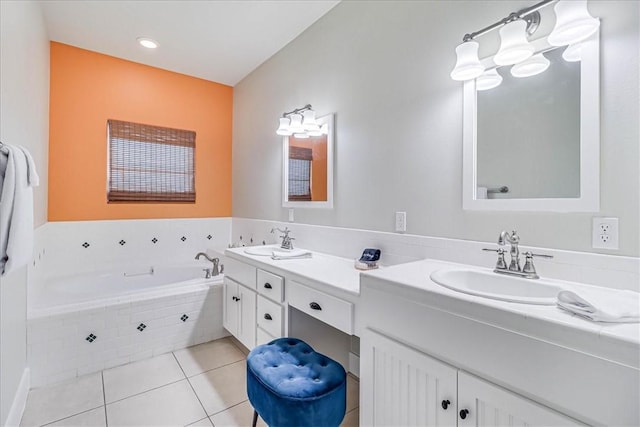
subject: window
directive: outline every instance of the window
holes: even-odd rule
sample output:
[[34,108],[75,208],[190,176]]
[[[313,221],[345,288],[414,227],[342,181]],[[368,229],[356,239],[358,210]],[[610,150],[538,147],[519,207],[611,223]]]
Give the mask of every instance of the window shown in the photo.
[[108,202],[176,202],[195,203],[195,177],[194,168],[195,132],[114,120],[107,120],[109,151]]
[[312,154],[312,150],[308,148],[304,148],[293,146],[289,146],[289,163],[288,192],[290,201],[312,201],[311,190],[311,176]]

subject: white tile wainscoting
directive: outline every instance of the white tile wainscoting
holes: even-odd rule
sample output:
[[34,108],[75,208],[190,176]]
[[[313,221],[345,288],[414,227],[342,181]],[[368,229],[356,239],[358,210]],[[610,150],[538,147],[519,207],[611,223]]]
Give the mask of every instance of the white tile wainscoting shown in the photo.
[[[291,236],[295,238],[294,245],[298,247],[348,258],[359,258],[364,248],[379,248],[382,252],[381,265],[393,265],[427,258],[461,263],[483,267],[494,267],[496,260],[496,253],[484,252],[481,248],[497,248],[496,242],[481,242],[355,229],[260,220],[234,217],[232,221],[232,243],[237,244],[240,240],[240,235],[245,245],[251,238],[255,242],[277,243],[277,234],[270,234],[272,227],[289,227],[292,231]],[[553,255],[553,259],[548,260],[539,258],[535,260],[536,267],[541,277],[580,282],[588,284],[619,289],[627,289],[640,292],[640,259],[636,257],[620,256],[542,248],[527,246],[524,238],[524,244],[520,246],[521,252],[528,251]],[[496,239],[500,231],[496,229]]]

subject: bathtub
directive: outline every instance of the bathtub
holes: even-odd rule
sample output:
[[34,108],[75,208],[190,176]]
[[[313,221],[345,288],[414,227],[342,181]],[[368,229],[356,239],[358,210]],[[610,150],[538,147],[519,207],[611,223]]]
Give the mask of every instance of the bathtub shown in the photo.
[[205,280],[202,264],[185,266],[131,267],[118,271],[50,278],[41,281],[29,289],[27,347],[32,386],[36,387],[53,383],[161,354],[227,336],[222,324],[223,283],[221,274]]

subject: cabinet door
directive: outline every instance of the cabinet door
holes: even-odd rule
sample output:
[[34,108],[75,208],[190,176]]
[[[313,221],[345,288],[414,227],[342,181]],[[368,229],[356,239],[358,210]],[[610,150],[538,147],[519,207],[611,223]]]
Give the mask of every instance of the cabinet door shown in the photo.
[[227,331],[237,338],[238,336],[238,318],[239,312],[238,289],[239,285],[227,277],[224,278],[223,299],[223,326]]
[[254,348],[256,344],[256,292],[241,285],[238,285],[239,303],[238,328],[238,333],[236,336],[241,343],[250,350]]
[[546,426],[584,426],[575,420],[521,396],[461,371],[458,375],[458,425],[462,427],[467,426]]
[[367,329],[361,338],[361,425],[370,426],[455,426],[457,414],[456,390],[457,370],[452,367],[378,333]]

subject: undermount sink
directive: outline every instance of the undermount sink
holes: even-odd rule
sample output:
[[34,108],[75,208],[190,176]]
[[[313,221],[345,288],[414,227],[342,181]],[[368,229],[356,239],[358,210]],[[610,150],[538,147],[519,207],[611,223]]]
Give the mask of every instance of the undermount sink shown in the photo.
[[503,275],[496,273],[476,270],[458,269],[450,270],[444,269],[433,272],[429,277],[437,284],[456,291],[486,298],[527,304],[546,305],[556,305],[557,297],[562,288],[550,281],[537,279],[527,279]]

